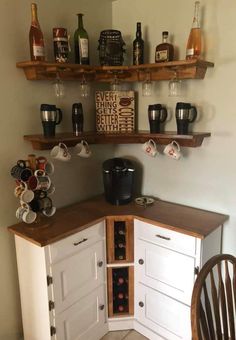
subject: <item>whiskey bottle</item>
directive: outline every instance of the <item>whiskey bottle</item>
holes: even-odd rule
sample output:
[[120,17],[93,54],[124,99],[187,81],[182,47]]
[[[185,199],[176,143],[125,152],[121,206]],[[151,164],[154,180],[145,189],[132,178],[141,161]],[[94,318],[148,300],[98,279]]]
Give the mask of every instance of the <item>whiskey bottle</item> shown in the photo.
[[187,44],[186,53],[186,59],[196,59],[200,57],[201,51],[201,32],[199,16],[200,3],[201,2],[197,1],[195,3],[194,16],[191,30],[189,36]]
[[78,18],[78,27],[75,32],[74,35],[74,39],[75,59],[75,63],[80,64],[85,64],[89,65],[89,40],[88,35],[83,25],[83,14],[77,14]]
[[141,24],[139,21],[137,24],[136,35],[136,37],[134,41],[133,42],[133,65],[139,65],[144,63],[144,40],[142,39]]
[[45,61],[45,55],[44,40],[43,33],[42,33],[38,19],[37,12],[37,6],[34,2],[31,5],[31,24],[29,34],[29,38],[30,50],[31,60],[34,61]]
[[162,32],[162,43],[156,46],[155,57],[155,61],[156,63],[160,62],[164,62],[171,61],[174,59],[174,48],[172,44],[168,43],[168,37],[169,33],[167,31],[163,31],[165,32]]

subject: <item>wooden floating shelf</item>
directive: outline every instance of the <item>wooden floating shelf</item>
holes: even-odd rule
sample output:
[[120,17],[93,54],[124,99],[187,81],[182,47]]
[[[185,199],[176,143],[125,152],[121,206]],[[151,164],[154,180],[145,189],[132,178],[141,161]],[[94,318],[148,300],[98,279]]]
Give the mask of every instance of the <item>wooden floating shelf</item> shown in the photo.
[[17,62],[16,66],[23,69],[28,80],[54,80],[57,76],[64,80],[75,80],[82,79],[83,75],[87,80],[98,82],[109,82],[113,80],[115,74],[118,79],[128,82],[142,81],[145,80],[148,73],[150,76],[150,80],[156,81],[157,80],[171,80],[176,74],[179,79],[204,79],[206,71],[208,67],[213,67],[214,63],[201,60],[192,59],[194,60],[187,60],[167,62],[160,63],[144,64],[136,66],[95,66],[72,64],[53,63],[34,61]]
[[68,147],[72,147],[82,140],[86,140],[90,144],[132,144],[143,143],[152,138],[157,144],[165,145],[170,143],[171,141],[176,140],[180,146],[185,147],[200,147],[205,137],[209,137],[212,135],[208,132],[202,133],[193,133],[186,135],[179,135],[175,132],[168,132],[156,134],[152,134],[148,131],[141,131],[130,133],[110,133],[104,134],[91,131],[92,132],[84,132],[79,137],[75,136],[71,133],[59,133],[54,137],[46,138],[42,135],[28,135],[24,136],[24,139],[32,143],[33,149],[38,150],[46,150],[50,149],[54,146],[61,142],[66,144]]

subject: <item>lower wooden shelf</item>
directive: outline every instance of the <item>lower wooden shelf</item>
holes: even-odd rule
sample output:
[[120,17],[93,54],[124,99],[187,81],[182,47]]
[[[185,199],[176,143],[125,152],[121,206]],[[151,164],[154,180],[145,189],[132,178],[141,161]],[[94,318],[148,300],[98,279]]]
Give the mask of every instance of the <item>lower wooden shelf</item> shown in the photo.
[[66,144],[68,147],[72,147],[82,140],[86,140],[90,144],[134,144],[145,143],[147,140],[152,139],[158,144],[165,145],[170,143],[171,141],[176,140],[180,146],[185,147],[200,147],[205,137],[210,137],[212,133],[206,132],[197,132],[191,133],[187,135],[179,135],[175,132],[167,132],[155,134],[152,134],[148,131],[140,131],[129,133],[108,133],[104,134],[91,131],[82,133],[80,136],[74,136],[73,133],[59,133],[54,137],[47,138],[42,135],[25,135],[24,139],[32,143],[33,149],[38,150],[46,150],[50,149],[54,146],[61,142]]

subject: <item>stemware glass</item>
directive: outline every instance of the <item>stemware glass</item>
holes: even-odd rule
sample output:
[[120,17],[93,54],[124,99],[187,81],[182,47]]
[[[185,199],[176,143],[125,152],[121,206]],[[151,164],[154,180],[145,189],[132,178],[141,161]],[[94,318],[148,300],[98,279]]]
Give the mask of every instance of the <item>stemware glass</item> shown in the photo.
[[57,74],[56,78],[52,84],[53,89],[55,97],[58,98],[63,98],[65,95],[65,88],[64,83],[60,78],[58,74]]
[[120,81],[117,77],[117,73],[116,75],[115,73],[114,78],[110,84],[110,90],[113,91],[120,91],[122,90],[122,86]]
[[181,96],[182,92],[182,83],[180,79],[178,79],[178,76],[176,71],[175,70],[173,78],[170,80],[168,85],[169,91],[169,96],[172,97],[177,97]]
[[146,78],[142,84],[142,95],[145,96],[151,96],[152,94],[153,86],[152,82],[150,78],[150,74],[148,71],[146,74]]
[[90,94],[90,86],[86,79],[85,78],[84,74],[80,84],[80,93],[81,97],[88,98]]

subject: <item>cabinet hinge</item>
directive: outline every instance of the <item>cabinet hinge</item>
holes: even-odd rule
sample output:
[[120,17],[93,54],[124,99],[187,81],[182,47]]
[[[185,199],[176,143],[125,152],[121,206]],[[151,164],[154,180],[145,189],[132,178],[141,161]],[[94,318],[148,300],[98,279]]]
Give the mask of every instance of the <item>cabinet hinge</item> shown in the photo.
[[197,265],[194,269],[194,274],[197,275],[199,274],[199,267]]
[[56,328],[53,326],[50,327],[50,332],[51,336],[55,335],[56,333]]
[[54,302],[50,300],[49,303],[49,311],[53,310],[55,307],[55,303]]
[[47,275],[47,284],[48,286],[53,283],[53,278],[51,276]]

